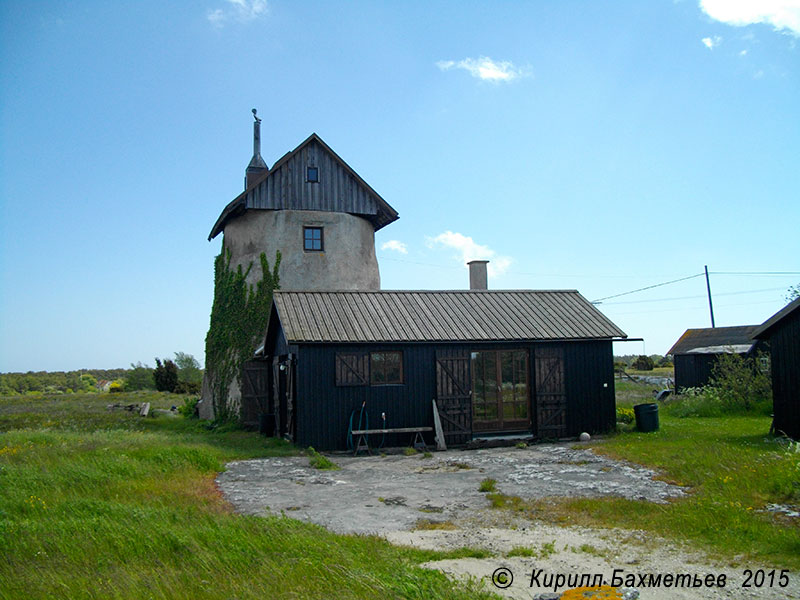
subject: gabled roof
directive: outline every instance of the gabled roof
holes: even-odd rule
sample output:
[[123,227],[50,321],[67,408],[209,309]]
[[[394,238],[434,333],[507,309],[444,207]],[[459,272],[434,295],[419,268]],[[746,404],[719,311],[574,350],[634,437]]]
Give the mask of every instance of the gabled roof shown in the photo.
[[607,339],[628,337],[577,291],[518,291],[482,290],[475,291],[274,292],[273,305],[288,343],[438,342]]
[[248,209],[315,209],[297,202],[293,199],[279,198],[275,187],[285,194],[287,185],[270,186],[270,180],[283,175],[283,169],[293,158],[297,157],[308,147],[313,144],[318,144],[346,174],[350,176],[363,191],[364,198],[350,203],[345,199],[338,198],[334,201],[340,205],[332,210],[361,215],[371,221],[376,231],[398,219],[398,213],[335,152],[314,132],[306,140],[278,160],[275,164],[225,207],[215,223],[209,235],[209,241],[222,232],[228,220],[242,213]]
[[768,337],[768,331],[781,321],[800,308],[800,298],[797,298],[767,320],[754,331],[753,338],[757,338],[762,339]]
[[754,332],[759,327],[756,325],[742,326],[690,329],[685,332],[667,353],[671,355],[692,354],[721,354],[732,350],[736,353],[748,353],[754,344],[752,337]]

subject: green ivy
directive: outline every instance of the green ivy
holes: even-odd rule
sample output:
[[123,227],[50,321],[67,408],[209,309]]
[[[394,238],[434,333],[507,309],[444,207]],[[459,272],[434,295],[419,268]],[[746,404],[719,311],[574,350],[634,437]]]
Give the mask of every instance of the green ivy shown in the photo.
[[271,271],[265,253],[260,254],[262,277],[254,287],[245,281],[253,265],[249,264],[245,271],[240,264],[234,270],[230,268],[231,251],[223,246],[223,250],[214,260],[214,295],[209,328],[206,338],[206,375],[209,379],[216,419],[220,421],[230,421],[235,419],[228,406],[228,395],[231,384],[240,378],[243,364],[253,356],[253,352],[261,342],[268,323],[273,291],[279,288],[278,271],[282,255],[277,251],[273,269]]

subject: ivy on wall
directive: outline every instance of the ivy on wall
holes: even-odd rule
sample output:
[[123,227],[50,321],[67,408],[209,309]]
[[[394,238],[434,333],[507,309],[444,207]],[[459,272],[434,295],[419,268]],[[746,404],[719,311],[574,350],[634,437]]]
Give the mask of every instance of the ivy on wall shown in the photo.
[[221,252],[214,260],[214,297],[206,341],[206,375],[209,379],[216,419],[222,421],[232,420],[237,416],[232,414],[227,400],[231,384],[240,378],[243,364],[252,357],[255,350],[261,342],[268,323],[273,291],[279,288],[278,271],[282,255],[278,251],[271,271],[265,253],[260,254],[262,277],[257,282],[255,288],[245,281],[253,266],[251,262],[244,271],[239,264],[235,270],[230,268],[231,253],[224,245]]

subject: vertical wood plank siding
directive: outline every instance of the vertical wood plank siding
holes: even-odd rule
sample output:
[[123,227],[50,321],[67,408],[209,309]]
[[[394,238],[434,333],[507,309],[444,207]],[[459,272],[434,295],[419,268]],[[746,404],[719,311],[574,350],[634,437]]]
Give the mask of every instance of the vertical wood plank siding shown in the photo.
[[610,431],[615,427],[616,417],[612,343],[605,341],[585,341],[563,344],[564,349],[567,392],[567,434],[576,436],[585,431],[591,434]]
[[[297,346],[297,442],[302,446],[313,446],[320,450],[345,450],[348,425],[351,413],[355,410],[357,419],[362,402],[366,401],[370,428],[382,427],[381,412],[387,415],[386,426],[390,428],[422,426],[432,426],[431,400],[436,397],[435,360],[437,353],[469,353],[473,351],[495,349],[526,349],[529,353],[529,379],[531,390],[535,390],[534,353],[536,343],[482,343],[456,344],[305,344]],[[563,348],[567,399],[567,435],[577,435],[582,432],[597,433],[612,430],[615,423],[615,407],[612,346],[611,341],[581,341],[558,343]],[[385,350],[403,350],[403,385],[371,386],[335,386],[335,356],[337,352],[371,352]],[[386,445],[403,446],[410,442],[407,436],[386,436]],[[536,434],[535,397],[531,392],[532,433]]]
[[800,310],[794,312],[775,325],[769,335],[773,392],[774,420],[776,429],[795,439],[800,439]]
[[675,386],[678,391],[692,387],[701,387],[707,385],[710,380],[713,368],[717,360],[717,355],[709,354],[697,354],[693,355],[677,355],[674,357],[675,373]]
[[[316,142],[312,142],[284,163],[265,180],[247,193],[246,208],[265,209],[275,209],[316,210],[330,212],[344,212],[362,215],[378,215],[378,205],[374,198],[327,152]],[[306,166],[317,166],[319,170],[319,183],[306,182]]]

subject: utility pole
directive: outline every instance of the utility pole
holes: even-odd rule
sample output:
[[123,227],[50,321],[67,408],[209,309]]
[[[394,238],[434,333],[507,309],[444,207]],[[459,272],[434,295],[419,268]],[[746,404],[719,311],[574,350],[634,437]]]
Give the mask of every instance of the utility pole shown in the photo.
[[705,265],[705,274],[707,286],[707,290],[709,306],[711,320],[711,324],[712,328],[715,328],[715,323],[713,309],[712,298],[710,286],[709,276],[708,269],[707,265]]

